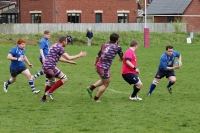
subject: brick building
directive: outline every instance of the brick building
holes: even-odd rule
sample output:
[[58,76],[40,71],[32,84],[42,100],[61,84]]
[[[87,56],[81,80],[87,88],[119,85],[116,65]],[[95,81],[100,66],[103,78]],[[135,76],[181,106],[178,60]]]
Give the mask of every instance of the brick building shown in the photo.
[[200,32],[200,9],[199,11],[200,4],[200,0],[153,0],[149,5],[147,8],[147,15],[151,15],[153,18],[153,23],[165,23],[176,22],[180,22],[187,23],[187,32]]
[[18,4],[17,0],[0,0],[0,23],[18,23],[18,15],[19,13]]
[[65,0],[47,0],[34,0],[20,0],[20,22],[23,23],[35,23],[39,22],[44,23],[119,23],[132,23],[136,22],[137,13],[137,9],[138,7],[135,1],[136,0],[73,0],[69,1]]
[[[145,21],[143,19],[145,0],[0,0],[0,23],[142,23]],[[200,32],[200,9],[199,11],[200,4],[200,0],[146,0],[147,6],[147,15],[151,16],[152,20],[147,22],[154,23],[163,23],[174,22],[181,18],[182,22],[187,23],[187,31]],[[178,18],[177,15],[181,15]],[[190,17],[187,15],[191,15]],[[138,18],[140,19],[138,22]]]

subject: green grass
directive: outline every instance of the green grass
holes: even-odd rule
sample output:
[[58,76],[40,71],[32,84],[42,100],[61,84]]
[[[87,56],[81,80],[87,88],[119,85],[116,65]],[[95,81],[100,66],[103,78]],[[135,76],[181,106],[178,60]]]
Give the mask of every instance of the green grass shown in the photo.
[[[22,133],[75,133],[117,133],[127,133],[131,132],[150,133],[196,133],[200,132],[200,128],[199,113],[200,109],[199,104],[199,90],[198,86],[199,78],[199,47],[198,36],[193,44],[186,44],[185,40],[179,39],[188,35],[184,34],[173,34],[167,33],[163,34],[151,33],[151,46],[147,49],[143,47],[142,32],[137,35],[128,33],[121,38],[122,42],[128,42],[133,38],[139,38],[140,45],[137,51],[137,56],[138,66],[141,73],[139,76],[144,85],[138,95],[144,99],[141,101],[130,101],[128,98],[132,92],[132,87],[123,80],[120,73],[122,64],[118,61],[119,57],[116,57],[111,68],[111,82],[106,92],[102,95],[100,104],[92,102],[85,88],[97,81],[99,77],[95,71],[94,62],[95,58],[100,46],[87,47],[82,44],[73,46],[69,45],[64,49],[71,55],[79,53],[81,50],[89,52],[87,56],[76,60],[77,64],[76,66],[59,62],[58,66],[67,76],[69,80],[66,84],[61,87],[54,92],[55,101],[51,101],[48,103],[41,103],[40,99],[43,95],[45,79],[44,75],[35,80],[35,88],[42,90],[38,95],[32,94],[25,75],[19,75],[17,81],[9,87],[8,93],[3,92],[3,82],[10,78],[9,67],[10,61],[6,59],[8,51],[15,45],[8,43],[0,44],[0,62],[1,66],[0,77],[0,82],[2,85],[0,92],[0,133],[11,133],[15,132]],[[160,56],[165,50],[165,46],[170,43],[183,55],[183,65],[181,69],[175,71],[177,78],[177,82],[173,87],[173,93],[171,96],[165,87],[169,81],[163,77],[151,97],[146,97],[147,92],[156,72]],[[41,66],[38,59],[39,51],[38,45],[27,45],[26,48],[28,60],[35,66],[30,70],[33,75],[40,70]],[[122,46],[124,52],[129,47],[124,43]],[[102,33],[99,37],[100,41],[104,36]],[[95,95],[98,89],[94,90]],[[127,40],[124,39],[126,35]]]

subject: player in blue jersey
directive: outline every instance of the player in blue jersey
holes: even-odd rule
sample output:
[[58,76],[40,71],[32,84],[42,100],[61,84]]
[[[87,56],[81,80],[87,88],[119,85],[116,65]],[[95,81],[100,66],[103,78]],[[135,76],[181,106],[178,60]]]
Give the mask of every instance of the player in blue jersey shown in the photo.
[[[173,46],[168,45],[167,47],[166,45],[166,50],[164,54],[163,53],[160,59],[160,62],[157,73],[156,74],[152,84],[151,83],[149,91],[147,95],[150,96],[155,88],[156,88],[156,86],[159,82],[164,76],[169,79],[169,84],[168,82],[167,88],[170,94],[172,94],[172,90],[171,86],[176,82],[176,77],[174,71],[175,69],[179,69],[181,67],[182,63],[181,60],[182,62],[182,57],[180,53],[174,50],[173,51]],[[178,58],[179,64],[180,65],[174,65],[174,62],[176,57]]]
[[[51,100],[54,100],[52,95],[55,90],[67,82],[67,76],[58,68],[56,66],[58,62],[59,61],[72,64],[76,64],[76,62],[69,60],[74,60],[74,59],[82,57],[87,55],[87,52],[82,52],[82,50],[79,54],[71,56],[67,54],[63,47],[65,47],[67,44],[67,38],[63,36],[62,35],[59,39],[59,41],[50,48],[45,60],[43,64],[43,69],[46,75],[46,78],[48,78],[48,84],[47,84],[45,89],[44,94],[41,100],[42,102],[46,102],[46,96],[49,96]],[[55,78],[59,78],[60,79],[56,82],[55,83]]]
[[34,84],[31,74],[29,70],[24,63],[24,60],[32,69],[32,65],[28,60],[28,59],[25,54],[25,40],[21,39],[20,38],[17,42],[17,46],[13,47],[10,51],[7,57],[8,60],[11,60],[10,68],[10,72],[12,77],[6,82],[4,82],[4,91],[7,92],[8,92],[8,86],[16,81],[16,79],[17,75],[21,73],[25,75],[28,79],[28,82],[31,88],[32,92],[32,93],[37,94],[41,91],[40,90],[36,90]]
[[[40,54],[39,59],[41,63],[41,65],[44,61],[46,57],[46,56],[48,53],[50,45],[49,39],[50,37],[50,31],[49,30],[45,30],[44,32],[44,36],[40,41]],[[34,79],[35,79],[41,75],[44,75],[44,71],[42,69],[41,71],[34,75],[33,78]],[[46,77],[46,85],[48,83],[48,79]]]

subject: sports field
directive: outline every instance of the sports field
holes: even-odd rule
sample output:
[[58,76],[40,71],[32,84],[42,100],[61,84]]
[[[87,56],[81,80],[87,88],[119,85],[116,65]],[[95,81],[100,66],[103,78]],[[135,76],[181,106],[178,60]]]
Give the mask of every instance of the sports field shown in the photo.
[[[120,73],[121,69],[121,62],[118,61],[119,57],[116,57],[111,68],[111,83],[105,93],[101,97],[101,103],[92,102],[85,88],[100,79],[95,71],[94,64],[95,57],[101,45],[89,47],[82,45],[67,46],[65,50],[71,55],[79,53],[81,50],[89,52],[87,56],[76,60],[77,64],[76,66],[59,62],[58,66],[68,77],[68,82],[54,92],[54,97],[55,101],[51,101],[47,103],[40,102],[44,89],[45,77],[43,76],[36,79],[35,84],[36,88],[42,91],[38,94],[32,94],[25,75],[19,75],[17,81],[9,86],[7,94],[3,90],[3,82],[7,81],[10,77],[9,68],[10,61],[6,59],[8,52],[15,45],[7,44],[0,44],[0,81],[1,85],[0,94],[0,133],[128,133],[132,132],[145,133],[196,133],[200,132],[200,122],[199,118],[200,106],[200,94],[198,81],[200,81],[199,64],[199,54],[200,44],[196,41],[194,44],[178,43],[179,38],[172,37],[174,49],[181,53],[183,66],[179,70],[175,70],[177,78],[177,83],[172,86],[173,94],[169,94],[166,88],[168,80],[163,78],[151,96],[147,98],[146,94],[157,70],[159,59],[161,55],[165,50],[165,46],[169,44],[169,40],[165,40],[165,35],[161,35],[159,40],[152,35],[153,42],[149,48],[144,48],[142,38],[139,39],[139,48],[136,53],[139,68],[141,73],[139,76],[144,85],[138,96],[144,99],[141,101],[130,101],[129,97],[132,92],[132,86],[128,85],[122,78]],[[39,53],[39,49],[38,45],[26,45],[26,55],[34,67],[30,70],[33,75],[42,68],[38,58]],[[122,44],[123,52],[128,48],[128,44]],[[93,92],[96,94],[98,88]],[[129,42],[130,38],[125,41]]]

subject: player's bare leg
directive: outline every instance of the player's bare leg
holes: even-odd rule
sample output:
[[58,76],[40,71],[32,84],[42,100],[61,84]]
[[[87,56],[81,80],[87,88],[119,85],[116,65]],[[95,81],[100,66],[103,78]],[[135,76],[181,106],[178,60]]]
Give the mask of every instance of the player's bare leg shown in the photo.
[[101,80],[102,79],[99,80],[95,83],[94,84],[87,87],[87,90],[90,97],[93,98],[92,93],[93,90],[98,87],[104,84],[102,82]]
[[176,77],[174,76],[170,76],[168,79],[170,80],[167,86],[167,88],[170,94],[172,94],[172,90],[171,86],[176,82]]
[[96,102],[99,98],[104,92],[109,85],[110,81],[110,78],[106,79],[102,79],[101,77],[101,82],[102,80],[103,85],[100,86],[99,90],[95,96],[94,99]]

